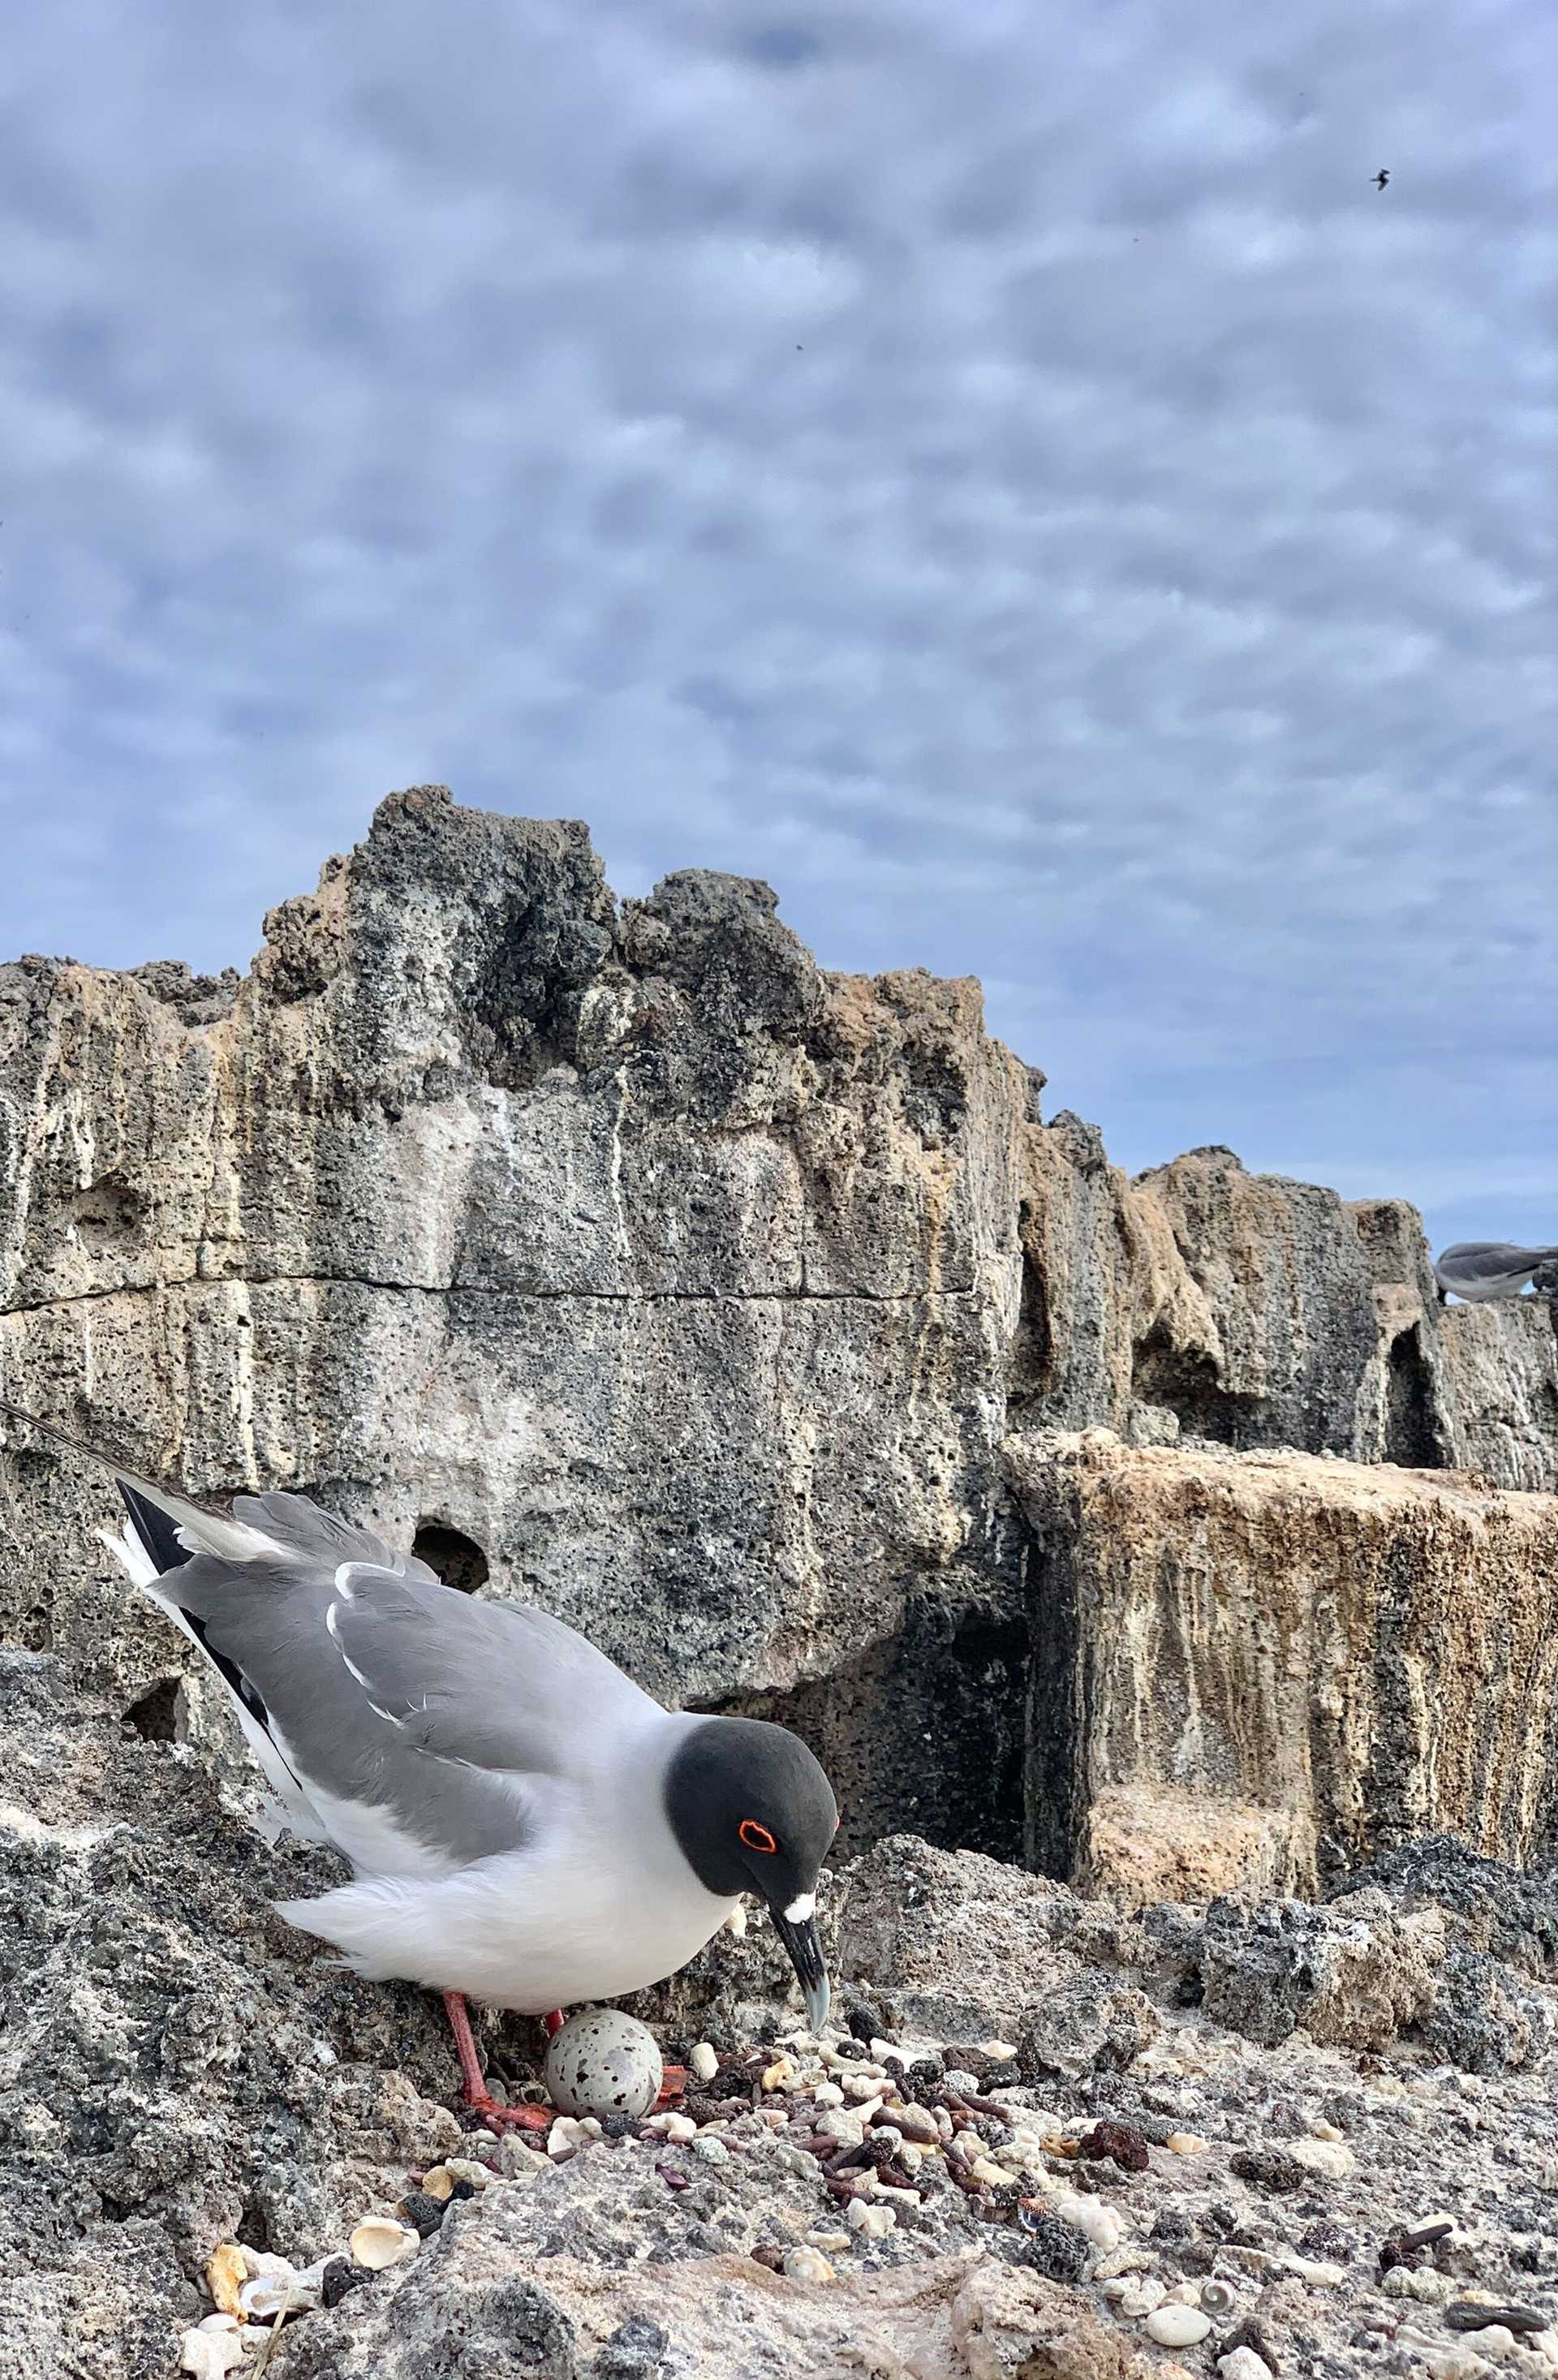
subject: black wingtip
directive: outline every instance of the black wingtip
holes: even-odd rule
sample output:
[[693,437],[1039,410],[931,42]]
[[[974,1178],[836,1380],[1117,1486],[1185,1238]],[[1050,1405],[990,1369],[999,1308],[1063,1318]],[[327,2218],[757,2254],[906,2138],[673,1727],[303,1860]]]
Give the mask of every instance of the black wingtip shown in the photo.
[[178,1541],[176,1521],[120,1477],[116,1482],[133,1525],[159,1574],[164,1574],[191,1559],[189,1550]]

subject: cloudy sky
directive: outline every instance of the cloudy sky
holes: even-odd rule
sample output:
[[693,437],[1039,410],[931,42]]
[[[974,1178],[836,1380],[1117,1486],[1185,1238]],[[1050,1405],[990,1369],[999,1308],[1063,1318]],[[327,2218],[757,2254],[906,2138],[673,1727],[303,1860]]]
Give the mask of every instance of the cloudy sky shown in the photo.
[[762,875],[827,963],[980,974],[992,1022],[1134,1168],[1215,1138],[1256,1166],[1418,1199],[1438,1235],[1558,1236],[1557,1071],[1558,18],[1548,0],[1313,0],[1297,10],[1156,0],[376,0],[372,8],[59,0],[11,16],[0,132],[0,952],[244,963],[265,905],[308,885],[392,786],[441,779],[465,802],[590,820],[619,892],[697,863]]

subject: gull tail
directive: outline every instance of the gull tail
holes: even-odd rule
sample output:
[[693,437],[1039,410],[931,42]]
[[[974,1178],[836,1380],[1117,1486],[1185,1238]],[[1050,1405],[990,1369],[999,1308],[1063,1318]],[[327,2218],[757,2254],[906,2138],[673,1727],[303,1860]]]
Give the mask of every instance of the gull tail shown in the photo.
[[153,1602],[205,1657],[228,1688],[246,1740],[280,1803],[279,1815],[305,1840],[330,1840],[274,1731],[264,1702],[236,1663],[211,1644],[205,1619],[180,1600],[176,1585],[177,1572],[199,1554],[212,1554],[230,1562],[287,1560],[292,1548],[243,1522],[143,1477],[109,1452],[0,1397],[0,1417],[29,1428],[112,1474],[128,1515],[117,1536],[104,1528],[96,1533],[135,1586]]
[[0,1397],[0,1416],[31,1429],[114,1475],[138,1536],[160,1575],[199,1553],[213,1553],[227,1560],[286,1558],[286,1549],[268,1536],[215,1507],[203,1504],[141,1475],[112,1453],[63,1428]]

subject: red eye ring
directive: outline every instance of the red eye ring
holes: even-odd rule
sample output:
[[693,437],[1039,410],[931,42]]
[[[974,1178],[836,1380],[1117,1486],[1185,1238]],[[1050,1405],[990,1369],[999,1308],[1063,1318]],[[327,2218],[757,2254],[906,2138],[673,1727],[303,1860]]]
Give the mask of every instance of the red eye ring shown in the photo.
[[774,1837],[767,1828],[750,1819],[745,1819],[739,1824],[738,1832],[740,1840],[749,1849],[768,1854],[776,1853],[778,1848]]

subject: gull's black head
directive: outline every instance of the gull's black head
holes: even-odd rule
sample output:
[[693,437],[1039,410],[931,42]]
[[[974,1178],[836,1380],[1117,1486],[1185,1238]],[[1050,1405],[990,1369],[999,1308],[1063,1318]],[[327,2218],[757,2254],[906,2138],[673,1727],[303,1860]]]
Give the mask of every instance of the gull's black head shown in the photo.
[[839,1823],[836,1803],[826,1776],[809,1748],[788,1730],[761,1721],[714,1718],[695,1726],[677,1747],[666,1777],[666,1811],[679,1845],[704,1888],[723,1899],[755,1891],[765,1900],[797,1973],[813,2031],[824,2022],[831,1997],[814,1918],[818,1874]]

